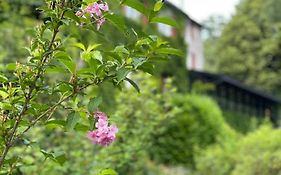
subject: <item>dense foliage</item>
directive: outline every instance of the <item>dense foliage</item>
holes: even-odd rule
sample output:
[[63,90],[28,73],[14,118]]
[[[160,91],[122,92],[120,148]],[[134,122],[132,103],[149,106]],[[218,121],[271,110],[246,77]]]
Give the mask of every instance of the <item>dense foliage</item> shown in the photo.
[[221,145],[217,145],[209,148],[201,153],[201,157],[197,159],[196,163],[198,174],[230,175],[281,175],[281,140],[280,133],[281,135],[281,130],[275,130],[268,126],[264,126],[259,129],[249,134],[245,137],[238,140],[234,140],[231,142],[227,142]]

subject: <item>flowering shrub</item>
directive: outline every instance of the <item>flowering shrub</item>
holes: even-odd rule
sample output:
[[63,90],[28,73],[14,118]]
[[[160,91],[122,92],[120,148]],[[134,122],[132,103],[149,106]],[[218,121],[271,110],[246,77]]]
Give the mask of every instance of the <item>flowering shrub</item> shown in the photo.
[[[25,61],[9,64],[0,76],[0,121],[0,147],[1,151],[0,162],[1,173],[8,173],[12,174],[16,167],[23,164],[21,155],[9,155],[11,148],[24,145],[28,146],[32,143],[26,135],[31,128],[38,125],[43,126],[52,125],[60,127],[67,131],[82,131],[85,135],[89,131],[88,137],[95,143],[106,146],[114,141],[117,127],[109,124],[106,116],[96,112],[103,99],[97,94],[91,96],[86,93],[93,87],[99,86],[104,82],[110,82],[117,88],[122,88],[125,80],[139,91],[135,82],[127,77],[129,73],[137,71],[151,72],[154,67],[153,62],[158,58],[166,57],[169,53],[178,54],[174,49],[170,48],[168,44],[155,36],[145,35],[141,32],[136,32],[131,26],[127,27],[122,16],[110,12],[108,2],[93,0],[45,0],[45,6],[39,8],[44,20],[34,31],[34,38],[27,50],[29,55]],[[106,20],[123,33],[130,31],[134,33],[134,39],[111,48],[104,47],[99,43],[84,43],[67,29],[85,30],[95,34],[100,34],[102,30],[101,26]],[[156,18],[161,7],[162,1],[157,2],[153,10],[147,9],[143,4],[136,0],[120,1],[117,6],[127,5],[139,11],[151,21]],[[63,164],[66,158],[64,154],[51,151],[41,150],[46,158]],[[69,115],[65,116],[58,115],[63,111]],[[95,120],[97,120],[95,129]]]
[[115,135],[118,131],[118,129],[115,125],[109,126],[107,117],[105,113],[101,112],[95,112],[95,118],[97,119],[96,126],[97,130],[88,132],[88,138],[94,143],[99,144],[103,146],[107,146],[114,141],[116,137]]

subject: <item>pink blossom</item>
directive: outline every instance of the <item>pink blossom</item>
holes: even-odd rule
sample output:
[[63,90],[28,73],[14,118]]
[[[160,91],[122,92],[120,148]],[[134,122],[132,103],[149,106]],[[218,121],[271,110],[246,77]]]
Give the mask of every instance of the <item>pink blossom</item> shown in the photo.
[[107,146],[113,142],[116,138],[116,134],[118,131],[118,130],[117,126],[113,125],[109,126],[108,120],[106,114],[102,112],[95,112],[95,114],[94,115],[97,120],[96,125],[96,130],[92,131],[89,131],[87,135],[88,139],[90,139],[94,144],[98,144],[103,146]]
[[94,4],[88,6],[85,10],[87,12],[91,14],[96,14],[96,16],[101,16],[102,14],[101,10],[100,9],[100,5],[99,4],[95,2]]
[[108,121],[101,118],[102,119],[98,119],[98,121],[97,121],[95,126],[97,127],[95,128],[107,127],[108,125]]
[[107,120],[107,117],[105,113],[104,112],[96,111],[94,114],[95,118],[98,119],[102,119]]
[[74,14],[79,17],[80,17],[84,15],[84,12],[82,11],[78,11]]
[[97,30],[99,30],[101,26],[102,26],[105,21],[105,18],[100,18],[99,20],[98,18],[96,25],[97,23]]
[[107,3],[103,4],[99,4],[99,8],[104,11],[108,11],[109,9],[108,5],[107,4]]

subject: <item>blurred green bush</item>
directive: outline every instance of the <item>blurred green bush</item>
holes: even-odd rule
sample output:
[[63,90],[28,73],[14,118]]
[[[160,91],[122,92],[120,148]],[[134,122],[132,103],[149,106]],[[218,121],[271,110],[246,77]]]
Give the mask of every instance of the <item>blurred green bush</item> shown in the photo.
[[183,95],[179,94],[171,97],[170,100],[171,108],[178,108],[179,110],[177,114],[165,120],[154,135],[153,144],[150,151],[151,157],[158,162],[166,164],[186,164],[192,167],[194,164],[194,158],[196,154],[209,145],[216,143],[219,143],[226,140],[226,139],[235,135],[235,133],[232,129],[228,127],[223,118],[222,113],[216,103],[206,96],[192,95]]
[[198,174],[203,175],[281,175],[281,129],[274,129],[269,126],[262,126],[261,128],[255,131],[240,139],[234,140],[231,142],[226,142],[221,145],[217,145],[213,146],[202,152],[200,156],[196,160],[196,165]]

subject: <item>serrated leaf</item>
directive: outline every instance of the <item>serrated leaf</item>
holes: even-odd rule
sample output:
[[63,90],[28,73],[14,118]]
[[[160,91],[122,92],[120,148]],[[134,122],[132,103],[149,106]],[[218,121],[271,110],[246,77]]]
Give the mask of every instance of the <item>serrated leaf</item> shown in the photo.
[[129,82],[136,90],[139,94],[140,92],[140,90],[137,84],[132,80],[128,78],[125,78],[125,80]]
[[80,116],[79,112],[71,112],[68,116],[67,118],[66,125],[67,130],[73,130],[79,121],[80,120]]
[[169,55],[167,54],[176,55],[182,57],[184,56],[184,53],[180,50],[172,48],[161,48],[156,50],[157,53],[165,54]]
[[160,10],[162,7],[164,3],[163,0],[159,0],[155,3],[154,8],[155,13],[156,12],[160,11]]
[[150,22],[153,23],[161,23],[175,27],[178,27],[178,25],[176,21],[170,18],[166,17],[155,17],[153,18],[152,18]]
[[92,113],[97,110],[97,109],[102,102],[103,101],[101,96],[97,96],[99,97],[91,98],[88,104],[88,110],[91,114]]

